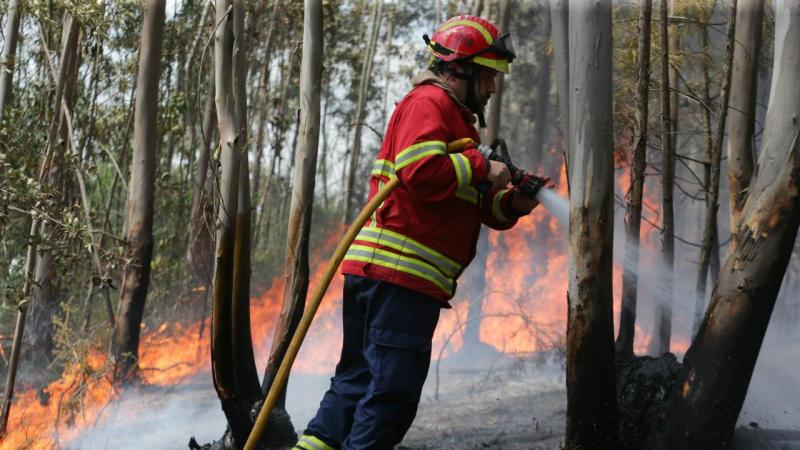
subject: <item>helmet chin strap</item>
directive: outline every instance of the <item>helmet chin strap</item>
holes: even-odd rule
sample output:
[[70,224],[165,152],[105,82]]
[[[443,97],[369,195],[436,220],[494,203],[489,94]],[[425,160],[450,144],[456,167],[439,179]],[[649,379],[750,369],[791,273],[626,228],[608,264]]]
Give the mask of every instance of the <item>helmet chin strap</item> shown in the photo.
[[467,82],[465,104],[472,112],[478,116],[479,128],[486,128],[486,123],[484,115],[484,107],[478,98],[476,80],[479,75],[479,71],[472,64],[466,66],[467,70],[463,71],[455,70],[451,68],[450,71],[454,76]]

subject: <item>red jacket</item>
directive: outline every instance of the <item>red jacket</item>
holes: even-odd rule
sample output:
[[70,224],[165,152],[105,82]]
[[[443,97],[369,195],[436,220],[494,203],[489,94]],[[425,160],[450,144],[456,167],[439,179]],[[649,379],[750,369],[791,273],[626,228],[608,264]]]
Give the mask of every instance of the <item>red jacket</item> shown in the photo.
[[[480,138],[473,124],[474,116],[442,83],[428,75],[400,101],[393,113],[370,177],[370,199],[392,177],[398,177],[401,182],[365,224],[344,258],[341,272],[385,281],[421,292],[445,302],[454,296],[457,278],[474,257],[481,222],[494,229],[503,230],[512,227],[521,215],[512,208],[510,189],[495,189],[482,196],[475,187],[487,177],[488,163],[475,148]],[[447,153],[447,146],[465,138],[473,141],[455,152]]]

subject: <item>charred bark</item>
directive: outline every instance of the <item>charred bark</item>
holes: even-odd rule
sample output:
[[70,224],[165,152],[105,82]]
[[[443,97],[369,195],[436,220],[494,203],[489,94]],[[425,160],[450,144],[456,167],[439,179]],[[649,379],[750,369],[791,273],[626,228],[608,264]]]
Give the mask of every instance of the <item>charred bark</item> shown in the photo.
[[[303,51],[300,85],[300,117],[298,137],[295,153],[293,184],[287,234],[285,287],[283,305],[275,330],[271,352],[263,383],[264,391],[271,389],[279,367],[286,354],[289,343],[298,325],[304,309],[309,281],[309,244],[320,128],[320,109],[323,37],[323,22],[321,1],[316,0],[305,0]],[[272,415],[285,415],[285,385],[281,396]],[[293,429],[288,421],[289,428],[280,434],[293,436]]]
[[211,340],[212,374],[215,388],[230,427],[231,438],[237,449],[244,445],[253,423],[252,410],[262,397],[258,384],[251,343],[249,323],[250,233],[249,178],[244,150],[246,139],[246,102],[245,81],[246,75],[244,37],[244,4],[237,0],[218,0],[216,4],[216,21],[219,25],[215,37],[215,96],[221,151],[218,225],[213,290],[212,336]]
[[663,288],[663,297],[657,300],[654,317],[653,334],[650,345],[650,352],[657,356],[669,351],[671,334],[673,291],[674,239],[674,220],[673,197],[675,161],[674,147],[672,143],[671,107],[669,63],[669,42],[667,0],[660,0],[660,13],[659,17],[660,27],[661,61],[661,135],[662,165],[661,178],[662,198],[661,202],[662,212],[662,258],[665,269],[662,282]]
[[566,448],[571,449],[613,449],[616,441],[616,419],[614,345],[612,308],[613,188],[613,171],[611,106],[612,92],[611,66],[612,52],[611,1],[607,0],[579,6],[573,4],[569,12],[570,38],[570,126],[574,149],[570,182],[569,276],[566,379],[567,389],[567,417]]
[[636,98],[637,120],[637,132],[634,146],[626,217],[626,241],[619,329],[616,344],[616,351],[621,356],[632,356],[635,331],[637,300],[640,233],[644,180],[646,163],[646,148],[648,136],[649,87],[650,75],[650,44],[652,5],[651,0],[644,0],[640,2]]
[[673,398],[661,432],[653,439],[653,449],[687,448],[718,448],[729,444],[737,418],[740,412],[767,327],[800,225],[800,149],[798,145],[800,130],[800,86],[796,81],[796,75],[800,70],[800,57],[795,46],[800,40],[800,0],[786,0],[776,6],[775,49],[772,89],[758,171],[745,204],[743,218],[737,232],[737,246],[724,264],[707,312],[696,337],[686,355]]
[[126,240],[132,262],[126,269],[123,278],[117,316],[111,343],[111,354],[115,364],[115,381],[126,383],[136,376],[138,368],[138,352],[141,322],[150,280],[150,267],[153,251],[153,224],[157,137],[158,94],[165,15],[165,0],[148,0],[144,5],[144,15],[140,46],[134,126],[134,141],[129,188]]

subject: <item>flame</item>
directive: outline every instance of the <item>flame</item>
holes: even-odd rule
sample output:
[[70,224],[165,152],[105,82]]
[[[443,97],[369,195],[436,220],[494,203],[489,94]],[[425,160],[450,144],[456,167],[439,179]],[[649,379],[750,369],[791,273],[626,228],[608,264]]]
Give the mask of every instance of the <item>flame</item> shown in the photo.
[[[486,260],[483,316],[479,334],[481,341],[503,352],[530,352],[552,349],[563,344],[567,314],[567,244],[565,228],[541,208],[521,220],[513,229],[503,232],[491,231],[489,235],[490,249]],[[21,390],[12,407],[7,436],[1,443],[3,448],[47,449],[63,447],[89,429],[104,416],[120,393],[112,386],[109,375],[110,363],[102,350],[91,351],[85,362],[69,367],[59,379],[42,390],[50,399],[41,402],[35,390],[29,387]],[[190,323],[164,323],[153,329],[142,327],[140,366],[144,385],[166,386],[187,381],[198,374],[210,376],[209,324],[207,319]],[[293,368],[296,373],[330,373],[338,360],[342,336],[340,312],[343,277],[337,275],[327,291]],[[269,354],[273,331],[283,299],[283,276],[272,280],[264,292],[253,297],[250,311],[254,346],[260,374]],[[463,346],[463,327],[471,297],[459,291],[452,302],[453,309],[442,313],[434,339],[433,358],[448,357]],[[310,293],[323,276],[326,265],[324,259],[331,252],[345,230],[337,228],[314,250],[311,261]],[[657,255],[658,229],[643,220],[641,245],[649,251],[641,254]],[[658,219],[658,202],[651,189],[645,189],[647,206],[644,213],[656,224]],[[622,269],[616,263],[614,269],[615,323],[618,316]],[[629,178],[627,169],[621,169],[616,178],[618,192],[627,193]],[[637,326],[636,352],[645,353],[649,336]],[[556,181],[558,194],[566,198],[566,177],[563,166],[560,175]],[[685,350],[689,343],[675,342],[672,349]],[[137,412],[125,410],[114,412],[125,416]],[[648,266],[648,257],[643,255],[641,265]],[[205,330],[200,338],[201,326]]]

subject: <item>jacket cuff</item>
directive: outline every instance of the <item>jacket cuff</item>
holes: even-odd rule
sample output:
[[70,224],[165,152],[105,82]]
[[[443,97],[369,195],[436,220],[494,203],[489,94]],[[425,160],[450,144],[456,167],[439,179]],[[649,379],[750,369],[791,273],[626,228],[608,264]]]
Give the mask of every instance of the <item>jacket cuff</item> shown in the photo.
[[489,167],[486,159],[482,156],[478,150],[471,146],[470,146],[461,153],[467,157],[470,163],[472,173],[471,184],[474,188],[487,179]]

